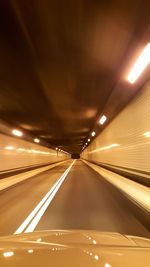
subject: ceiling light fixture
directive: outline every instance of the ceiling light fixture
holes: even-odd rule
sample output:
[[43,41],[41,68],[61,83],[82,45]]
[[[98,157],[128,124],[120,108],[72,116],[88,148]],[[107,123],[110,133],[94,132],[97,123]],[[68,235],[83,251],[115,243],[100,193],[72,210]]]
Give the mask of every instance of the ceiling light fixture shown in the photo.
[[90,142],[90,139],[88,139],[88,142]]
[[95,132],[94,130],[91,134],[93,137],[97,134]]
[[40,143],[40,140],[37,138],[35,138],[34,141],[36,143]]
[[107,118],[104,114],[100,119],[99,122],[102,126],[105,122],[106,122]]
[[16,129],[14,129],[13,131],[12,129],[12,134],[16,136],[20,137],[24,134],[22,132]]
[[128,81],[132,84],[137,80],[144,70],[148,65],[150,62],[150,43],[148,43],[145,47],[140,55],[137,60],[130,72],[128,76]]
[[150,131],[146,132],[143,134],[145,137],[150,137]]
[[12,251],[6,251],[8,252],[4,252],[3,255],[5,257],[10,257],[14,255],[14,252]]

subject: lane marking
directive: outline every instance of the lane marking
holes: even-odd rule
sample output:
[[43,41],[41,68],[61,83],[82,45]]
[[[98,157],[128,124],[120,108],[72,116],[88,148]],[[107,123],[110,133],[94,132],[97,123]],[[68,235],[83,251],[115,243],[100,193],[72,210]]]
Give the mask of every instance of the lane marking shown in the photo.
[[26,231],[24,232],[32,232],[35,228],[41,218],[49,205],[53,199],[66,177],[75,162],[75,159],[63,174],[57,181],[53,186],[48,192],[34,209],[20,226],[15,232],[14,234],[18,234],[22,233],[25,229],[27,227]]
[[33,232],[41,218],[48,207],[56,194],[60,187],[64,181],[67,175],[71,169],[74,163],[74,161],[71,165],[66,171],[62,178],[54,189],[53,191],[46,201],[42,207],[36,215],[30,224],[25,231],[25,233],[32,232]]

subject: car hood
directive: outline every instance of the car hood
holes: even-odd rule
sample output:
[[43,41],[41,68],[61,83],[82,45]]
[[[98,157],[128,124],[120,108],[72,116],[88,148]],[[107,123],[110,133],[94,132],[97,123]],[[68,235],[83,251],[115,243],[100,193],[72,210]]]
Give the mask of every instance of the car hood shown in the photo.
[[22,265],[20,267],[28,266],[28,267],[32,266],[40,267],[42,266],[65,267],[69,266],[74,267],[84,267],[82,266],[91,267],[101,266],[106,267],[128,267],[132,266],[141,267],[146,267],[150,266],[150,239],[126,235],[122,235],[118,233],[112,233],[92,231],[66,230],[60,230],[58,231],[46,231],[36,232],[29,234],[15,235],[0,238],[0,266],[2,267],[9,266],[14,267]]

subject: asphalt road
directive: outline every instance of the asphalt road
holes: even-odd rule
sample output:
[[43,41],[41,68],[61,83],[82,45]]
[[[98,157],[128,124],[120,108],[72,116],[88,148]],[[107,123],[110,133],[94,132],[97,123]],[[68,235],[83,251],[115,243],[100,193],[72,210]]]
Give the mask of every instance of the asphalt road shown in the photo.
[[[104,180],[105,179],[81,161],[77,160],[74,164],[60,187],[53,198],[36,226],[35,230],[58,229],[79,229],[118,232],[123,234],[127,234],[150,237],[150,232],[142,222],[135,214],[129,204],[129,200],[117,189]],[[13,234],[29,215],[52,187],[58,180],[70,165],[72,161],[70,160],[63,164],[50,170],[37,175],[23,182],[19,183],[14,186],[0,192],[0,236],[3,235]]]

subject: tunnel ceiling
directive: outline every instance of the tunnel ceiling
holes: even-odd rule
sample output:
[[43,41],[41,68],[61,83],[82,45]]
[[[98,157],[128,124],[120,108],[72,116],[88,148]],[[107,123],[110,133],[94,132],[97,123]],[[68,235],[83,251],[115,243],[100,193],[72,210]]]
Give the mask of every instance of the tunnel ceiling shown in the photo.
[[[137,1],[128,1],[72,0],[55,1],[41,0],[23,0],[14,1],[0,0],[0,118],[27,131],[34,136],[38,137],[53,146],[60,146],[67,151],[74,153],[79,153],[85,141],[94,127],[98,117],[104,110],[107,115],[111,117],[117,114],[126,101],[128,101],[132,94],[127,91],[126,95],[120,92],[120,87],[116,85],[119,75],[127,54],[134,45],[139,41],[149,22],[149,9],[148,4]],[[125,89],[127,84],[122,84]]]

